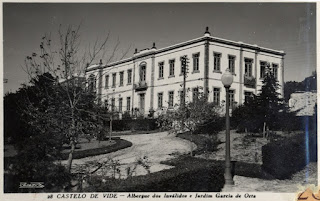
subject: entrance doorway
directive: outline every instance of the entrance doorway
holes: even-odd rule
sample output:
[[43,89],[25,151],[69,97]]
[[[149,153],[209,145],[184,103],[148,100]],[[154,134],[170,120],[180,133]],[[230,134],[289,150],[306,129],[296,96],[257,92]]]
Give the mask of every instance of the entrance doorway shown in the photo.
[[144,94],[140,94],[140,98],[139,103],[140,101],[139,105],[139,109],[140,115],[143,115],[144,117],[145,111],[145,94],[143,93]]

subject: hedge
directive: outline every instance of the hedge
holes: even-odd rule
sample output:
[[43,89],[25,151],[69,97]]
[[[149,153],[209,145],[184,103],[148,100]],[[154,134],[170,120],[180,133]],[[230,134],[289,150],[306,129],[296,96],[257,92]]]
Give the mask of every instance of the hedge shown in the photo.
[[[306,138],[304,134],[300,134],[293,137],[283,139],[278,141],[272,142],[262,147],[262,158],[263,164],[262,166],[263,170],[272,175],[278,179],[287,179],[291,177],[295,173],[301,170],[305,167],[307,163],[306,154]],[[309,132],[309,161],[317,161],[317,139],[316,132]]]
[[220,192],[224,185],[224,170],[221,166],[213,164],[203,159],[199,159],[191,157],[182,157],[183,159],[177,163],[169,164],[171,165],[175,165],[175,168],[164,170],[146,175],[131,177],[121,180],[113,179],[109,179],[104,183],[101,182],[102,178],[99,176],[94,177],[89,183],[89,187],[83,191],[96,192]]
[[[113,120],[112,123],[112,130],[115,131],[124,131],[129,130],[144,131],[148,131],[158,129],[157,119],[123,119],[121,120]],[[109,121],[105,121],[104,124],[107,129],[109,129],[109,125],[110,123]]]
[[189,132],[180,133],[176,136],[178,137],[192,142],[196,144],[197,147],[196,148],[193,152],[193,154],[201,154],[207,152],[213,152],[217,150],[218,150],[218,145],[222,143],[221,142],[215,135],[211,136],[202,134],[192,134],[188,131]]
[[[121,139],[113,138],[113,141],[114,139],[116,143],[106,147],[101,147],[93,149],[83,150],[75,150],[73,154],[73,159],[78,159],[87,157],[92,156],[109,153],[122,149],[132,146],[132,143],[128,141]],[[62,153],[62,160],[64,160],[68,159],[68,157],[69,153]]]

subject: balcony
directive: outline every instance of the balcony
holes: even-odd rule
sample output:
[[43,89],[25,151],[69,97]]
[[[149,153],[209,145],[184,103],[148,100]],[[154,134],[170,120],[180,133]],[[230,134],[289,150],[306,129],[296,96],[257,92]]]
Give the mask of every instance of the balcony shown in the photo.
[[248,87],[249,88],[255,88],[256,86],[256,79],[252,76],[246,76],[245,74],[244,79],[244,86]]
[[147,89],[148,87],[147,83],[145,81],[141,81],[139,82],[135,84],[134,83],[134,87],[135,91],[143,91]]

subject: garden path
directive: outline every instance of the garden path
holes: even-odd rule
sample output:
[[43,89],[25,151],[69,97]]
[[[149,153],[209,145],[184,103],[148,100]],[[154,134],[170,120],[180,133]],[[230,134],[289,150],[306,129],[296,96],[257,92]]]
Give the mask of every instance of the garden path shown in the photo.
[[[128,174],[128,167],[133,175],[144,175],[148,173],[147,169],[140,164],[145,164],[149,165],[149,172],[155,172],[160,171],[166,169],[172,168],[172,166],[160,164],[161,161],[165,161],[174,158],[176,154],[184,154],[190,152],[191,148],[194,150],[196,147],[196,145],[186,140],[176,137],[176,135],[172,133],[170,134],[167,132],[158,132],[160,133],[146,134],[127,135],[119,136],[123,139],[132,142],[132,146],[115,152],[106,154],[89,157],[73,160],[73,170],[77,170],[77,167],[82,166],[90,162],[95,161],[102,162],[111,159],[120,163],[119,169],[120,171],[114,176],[117,177],[126,178]],[[106,175],[115,173],[112,170]],[[95,167],[90,167],[89,167],[91,171]],[[105,174],[106,170],[105,172],[100,174]],[[140,161],[141,163],[137,163]]]

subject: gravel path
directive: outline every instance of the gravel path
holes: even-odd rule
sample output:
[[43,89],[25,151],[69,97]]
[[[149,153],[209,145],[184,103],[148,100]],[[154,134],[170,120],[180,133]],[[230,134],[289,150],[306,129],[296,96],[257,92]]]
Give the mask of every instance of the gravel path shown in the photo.
[[[89,162],[95,161],[99,162],[106,161],[110,159],[117,161],[120,165],[120,172],[115,176],[118,177],[125,178],[129,167],[131,171],[135,170],[132,175],[143,175],[148,173],[148,170],[140,163],[137,161],[142,161],[150,167],[149,172],[156,172],[165,169],[173,168],[171,166],[160,164],[161,161],[165,161],[174,158],[176,153],[182,154],[190,152],[191,147],[195,150],[196,145],[175,136],[175,134],[169,134],[166,132],[158,132],[160,133],[149,134],[127,135],[119,136],[123,139],[132,142],[133,145],[131,147],[107,154],[100,155],[73,160],[73,170],[75,170]],[[94,170],[93,166],[90,170]]]
[[313,185],[317,186],[318,182],[317,181],[317,163],[312,162],[301,171],[294,174],[292,178],[287,180],[266,180],[254,178],[245,177],[241,176],[234,176],[235,186],[231,188],[227,189],[223,189],[223,191],[228,192],[268,192],[295,193],[301,191],[303,187],[314,184]]

